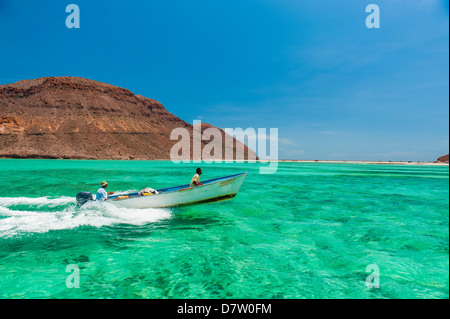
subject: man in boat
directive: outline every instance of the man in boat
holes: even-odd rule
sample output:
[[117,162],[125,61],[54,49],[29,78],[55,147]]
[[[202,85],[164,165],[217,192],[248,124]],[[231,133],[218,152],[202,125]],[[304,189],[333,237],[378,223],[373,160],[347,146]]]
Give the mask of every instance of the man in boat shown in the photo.
[[108,196],[108,194],[105,189],[107,188],[108,184],[106,181],[104,181],[101,183],[101,187],[98,190],[96,196],[96,200],[99,201],[103,201],[107,200]]
[[190,187],[200,186],[204,185],[199,181],[200,175],[202,175],[202,171],[201,168],[197,168],[196,170],[196,174],[193,177],[190,184]]

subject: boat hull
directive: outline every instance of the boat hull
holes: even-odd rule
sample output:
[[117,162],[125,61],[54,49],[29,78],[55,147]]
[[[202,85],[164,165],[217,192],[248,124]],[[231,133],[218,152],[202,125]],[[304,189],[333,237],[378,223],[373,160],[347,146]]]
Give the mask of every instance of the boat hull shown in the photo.
[[156,195],[133,197],[127,199],[113,200],[111,201],[117,206],[127,208],[135,208],[139,209],[150,208],[161,208],[194,205],[226,200],[234,198],[237,194],[244,180],[247,176],[247,173],[243,173],[232,177],[220,179],[216,181],[208,182],[204,182],[204,186],[190,187],[187,185],[173,189],[158,190],[160,193]]

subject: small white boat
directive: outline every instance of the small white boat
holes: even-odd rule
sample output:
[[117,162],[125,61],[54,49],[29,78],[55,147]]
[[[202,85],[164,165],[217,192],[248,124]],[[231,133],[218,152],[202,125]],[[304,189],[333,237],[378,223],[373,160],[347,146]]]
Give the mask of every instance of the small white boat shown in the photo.
[[[110,195],[107,202],[111,202],[120,207],[129,208],[136,208],[140,209],[147,208],[164,208],[169,207],[193,205],[226,200],[234,198],[237,194],[244,180],[247,176],[247,172],[238,174],[204,181],[202,186],[190,187],[190,185],[185,185],[161,189],[157,189],[157,194],[151,194],[140,196],[139,193],[132,193],[116,195]],[[86,199],[85,195],[80,194],[93,194],[89,193],[80,193],[77,196],[77,205],[81,207],[86,202],[93,199],[91,198]]]

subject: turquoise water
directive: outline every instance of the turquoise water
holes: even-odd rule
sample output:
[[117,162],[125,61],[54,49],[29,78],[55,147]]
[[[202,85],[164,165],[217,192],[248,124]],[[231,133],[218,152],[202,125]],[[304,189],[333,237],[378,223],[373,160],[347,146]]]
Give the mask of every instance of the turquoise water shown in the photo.
[[[95,193],[101,180],[109,181],[109,190],[139,190],[145,187],[160,188],[188,183],[198,164],[174,164],[169,162],[28,160],[0,160],[0,182],[2,186],[0,197],[0,298],[449,298],[449,167],[311,163],[280,163],[276,175],[260,175],[258,164],[203,164],[203,180],[248,171],[249,175],[236,198],[230,201],[175,209],[119,209],[110,203],[102,203],[81,209],[75,208],[74,195],[84,189]],[[375,264],[379,269],[380,288],[366,288],[367,266]],[[72,264],[79,268],[79,288],[68,288],[66,281],[71,274]]]

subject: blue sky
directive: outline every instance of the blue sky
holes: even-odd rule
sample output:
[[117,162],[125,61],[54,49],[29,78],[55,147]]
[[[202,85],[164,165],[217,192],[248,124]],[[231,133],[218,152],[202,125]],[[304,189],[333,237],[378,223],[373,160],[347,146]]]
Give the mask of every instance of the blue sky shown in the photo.
[[[420,160],[431,161],[449,152],[449,11],[448,0],[344,0],[299,1],[287,0],[166,0],[95,1],[79,0],[62,1],[0,0],[0,84],[47,76],[79,76],[120,86],[163,103],[168,110],[188,122],[198,119],[222,128],[279,128],[279,158],[288,159],[361,160]],[[81,29],[66,29],[66,5],[76,3],[81,9]],[[365,24],[367,5],[372,3],[380,7],[381,29],[368,29]]]

